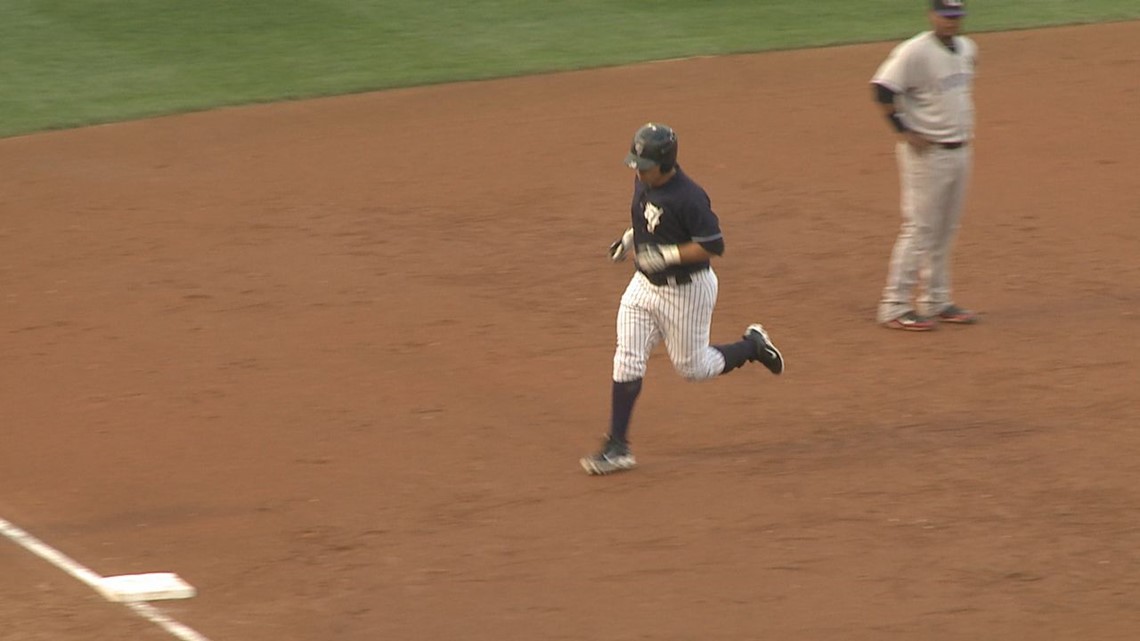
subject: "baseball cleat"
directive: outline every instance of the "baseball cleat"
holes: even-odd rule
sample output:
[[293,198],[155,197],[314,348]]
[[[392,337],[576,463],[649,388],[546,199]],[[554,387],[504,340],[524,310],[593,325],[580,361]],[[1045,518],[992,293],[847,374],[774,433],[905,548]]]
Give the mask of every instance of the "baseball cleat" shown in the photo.
[[785,364],[782,354],[775,346],[761,324],[752,324],[747,328],[743,338],[751,341],[755,344],[758,356],[755,360],[760,362],[775,375],[781,375],[785,369]]
[[897,329],[911,331],[929,331],[935,329],[935,323],[928,318],[920,316],[915,311],[909,311],[889,321],[882,323],[883,326],[890,329]]
[[979,320],[978,315],[974,312],[951,304],[933,317],[939,322],[955,324],[975,324]]
[[589,475],[604,475],[626,470],[630,470],[636,467],[636,461],[627,442],[619,442],[607,436],[600,451],[592,455],[580,459],[580,464]]

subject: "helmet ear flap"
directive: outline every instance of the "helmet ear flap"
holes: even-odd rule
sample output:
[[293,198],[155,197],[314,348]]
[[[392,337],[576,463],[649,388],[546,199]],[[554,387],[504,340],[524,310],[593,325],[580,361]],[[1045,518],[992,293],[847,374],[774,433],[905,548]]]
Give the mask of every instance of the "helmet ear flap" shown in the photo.
[[676,166],[677,148],[676,140],[674,138],[667,153],[665,153],[659,165],[661,173],[667,173],[673,170]]

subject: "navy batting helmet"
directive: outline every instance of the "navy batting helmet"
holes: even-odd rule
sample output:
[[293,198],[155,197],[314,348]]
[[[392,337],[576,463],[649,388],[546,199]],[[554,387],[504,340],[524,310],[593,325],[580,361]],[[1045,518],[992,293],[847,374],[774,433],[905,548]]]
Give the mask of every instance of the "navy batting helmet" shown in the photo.
[[639,128],[633,138],[629,152],[624,160],[627,166],[643,171],[648,170],[655,166],[659,166],[662,172],[667,172],[673,169],[676,163],[678,143],[676,133],[669,126],[658,123],[647,123]]

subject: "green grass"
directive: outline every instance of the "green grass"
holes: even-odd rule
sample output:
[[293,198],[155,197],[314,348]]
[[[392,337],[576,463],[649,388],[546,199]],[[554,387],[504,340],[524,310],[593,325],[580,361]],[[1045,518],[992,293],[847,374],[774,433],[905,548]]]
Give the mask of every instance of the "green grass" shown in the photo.
[[[0,136],[235,104],[337,94],[395,87],[619,64],[645,60],[894,39],[926,27],[922,0],[586,0],[0,0]],[[967,27],[977,31],[1140,18],[1138,0],[974,0]]]

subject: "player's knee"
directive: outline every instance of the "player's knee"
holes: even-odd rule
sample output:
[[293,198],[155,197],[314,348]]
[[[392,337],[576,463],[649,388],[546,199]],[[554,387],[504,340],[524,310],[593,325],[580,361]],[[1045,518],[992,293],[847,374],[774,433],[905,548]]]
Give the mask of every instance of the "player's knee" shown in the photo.
[[619,368],[615,367],[612,373],[613,380],[620,382],[629,382],[635,380],[643,379],[646,374],[647,368],[643,366],[639,368],[623,367]]
[[709,363],[695,359],[690,361],[686,361],[674,362],[674,368],[682,378],[690,382],[701,382],[715,377],[718,373],[713,365]]
[[647,370],[647,359],[628,354],[620,354],[614,359],[613,370],[613,380],[618,381],[630,381],[644,378]]

